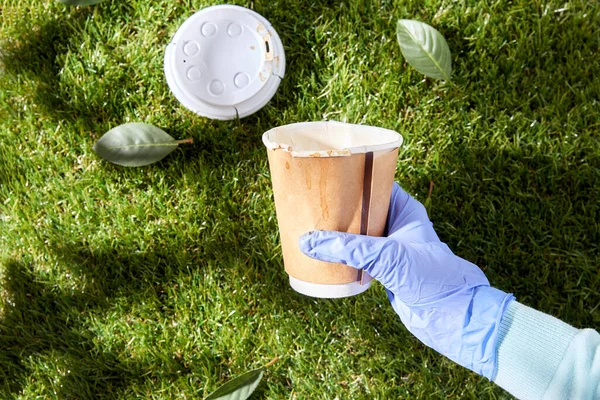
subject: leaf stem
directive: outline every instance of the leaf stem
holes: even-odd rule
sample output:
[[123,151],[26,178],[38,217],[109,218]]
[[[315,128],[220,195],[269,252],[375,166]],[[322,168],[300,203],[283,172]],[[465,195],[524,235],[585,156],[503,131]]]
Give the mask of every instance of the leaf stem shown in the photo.
[[265,365],[265,368],[267,368],[274,364],[275,363],[279,360],[279,358],[277,355],[276,357]]
[[429,186],[429,190],[428,194],[427,199],[430,199],[431,197],[434,185],[434,182],[432,181],[431,180]]
[[193,138],[186,138],[188,139],[178,140],[176,142],[177,144],[192,143],[193,143]]

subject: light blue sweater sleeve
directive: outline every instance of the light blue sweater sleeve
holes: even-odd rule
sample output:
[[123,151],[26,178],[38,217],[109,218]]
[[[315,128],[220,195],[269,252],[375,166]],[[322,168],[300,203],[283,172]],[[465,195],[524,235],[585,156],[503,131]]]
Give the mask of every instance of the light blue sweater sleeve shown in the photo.
[[600,335],[596,331],[589,329],[579,330],[555,318],[514,301],[508,306],[499,328],[497,351],[497,368],[495,376],[492,380],[519,399],[530,400],[544,399],[553,400],[571,399],[576,400],[582,399],[591,400],[600,399]]

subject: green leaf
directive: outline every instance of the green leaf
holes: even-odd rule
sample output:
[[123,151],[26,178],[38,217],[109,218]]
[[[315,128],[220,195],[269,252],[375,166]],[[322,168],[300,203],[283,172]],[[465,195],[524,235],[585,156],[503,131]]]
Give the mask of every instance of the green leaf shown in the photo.
[[447,43],[443,36],[436,30],[432,27],[422,22],[411,20],[399,20],[397,24],[397,37],[403,54],[408,63],[418,71],[429,77],[449,81],[452,69],[451,64],[451,54]]
[[105,0],[57,0],[60,2],[66,5],[84,6],[97,4]]
[[265,370],[265,366],[257,369],[247,372],[229,381],[208,396],[205,400],[245,400],[253,393],[261,380]]
[[142,166],[151,164],[160,160],[177,148],[178,142],[173,138],[162,130],[152,125],[141,123],[129,123],[113,128],[104,134],[93,147],[94,151],[101,157],[113,163],[125,166]]

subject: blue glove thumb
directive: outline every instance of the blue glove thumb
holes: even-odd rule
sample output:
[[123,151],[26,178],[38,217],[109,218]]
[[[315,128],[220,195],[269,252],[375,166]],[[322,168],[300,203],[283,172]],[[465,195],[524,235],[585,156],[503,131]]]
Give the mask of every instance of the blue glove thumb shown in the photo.
[[475,265],[457,256],[442,242],[423,242],[405,241],[400,237],[374,237],[329,231],[315,231],[302,236],[299,241],[300,248],[307,256],[328,262],[339,262],[359,269],[363,269],[384,285],[388,292],[391,304],[408,330],[425,344],[458,363],[490,379],[494,376],[496,365],[496,339],[500,320],[508,304],[514,297],[491,287],[483,272]]
[[314,231],[300,237],[299,244],[302,251],[308,256],[323,261],[341,263],[367,272],[381,283],[392,293],[400,296],[402,301],[410,305],[423,300],[423,296],[428,297],[434,292],[438,295],[464,286],[473,287],[483,285],[489,286],[488,280],[479,268],[453,255],[447,245],[441,242],[419,243],[413,242],[405,243],[391,238],[366,236],[332,231]]

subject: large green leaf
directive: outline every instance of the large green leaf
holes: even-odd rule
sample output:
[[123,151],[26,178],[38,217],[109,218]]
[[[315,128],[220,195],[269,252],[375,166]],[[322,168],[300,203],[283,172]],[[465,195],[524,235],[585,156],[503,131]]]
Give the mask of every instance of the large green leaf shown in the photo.
[[257,369],[247,372],[229,381],[208,396],[205,400],[245,400],[253,393],[261,380],[265,370],[265,366]]
[[67,5],[84,6],[97,4],[105,0],[57,0],[60,2]]
[[142,166],[157,162],[177,148],[179,142],[166,133],[162,130],[152,125],[141,123],[128,123],[114,128],[105,133],[98,141],[93,148],[99,156],[113,163],[125,166]]
[[447,43],[443,36],[436,30],[432,27],[422,22],[411,20],[399,20],[397,26],[397,37],[403,54],[409,64],[413,66],[416,70],[430,77],[449,81],[452,69],[451,64],[451,54]]

